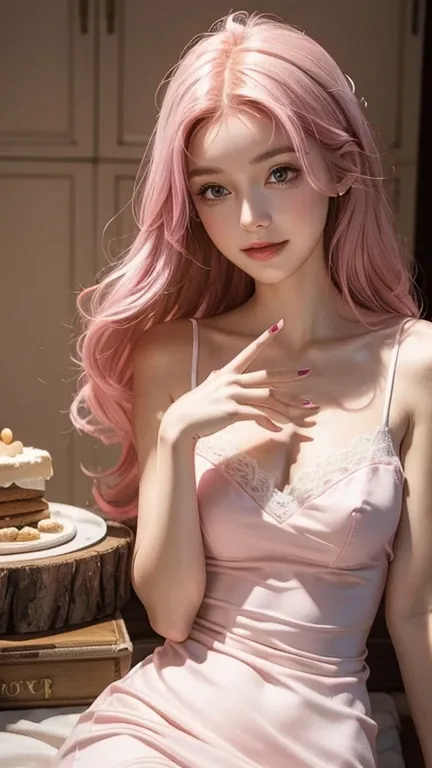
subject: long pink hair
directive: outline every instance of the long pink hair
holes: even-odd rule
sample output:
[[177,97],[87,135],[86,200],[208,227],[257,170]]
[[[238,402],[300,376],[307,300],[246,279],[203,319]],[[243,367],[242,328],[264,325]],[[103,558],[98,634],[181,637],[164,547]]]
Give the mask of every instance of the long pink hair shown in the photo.
[[185,177],[185,154],[193,131],[204,121],[218,121],[231,109],[249,109],[268,116],[288,134],[312,184],[318,186],[308,167],[304,141],[310,136],[319,142],[335,182],[348,180],[352,186],[342,198],[332,198],[324,237],[330,277],[348,303],[381,313],[399,316],[418,316],[419,312],[413,293],[409,261],[403,253],[394,230],[393,218],[384,192],[380,156],[360,106],[345,76],[327,53],[306,35],[280,22],[258,15],[232,14],[199,39],[181,59],[168,84],[149,149],[138,216],[139,233],[126,256],[99,283],[83,291],[79,300],[85,330],[78,341],[78,355],[81,372],[78,391],[71,409],[72,422],[80,430],[121,447],[121,456],[116,466],[99,476],[93,492],[99,506],[110,518],[129,518],[137,514],[138,472],[131,418],[132,382],[132,350],[139,336],[150,326],[177,318],[213,316],[243,304],[254,291],[252,280],[229,262],[213,245],[200,223],[191,219],[191,204]]

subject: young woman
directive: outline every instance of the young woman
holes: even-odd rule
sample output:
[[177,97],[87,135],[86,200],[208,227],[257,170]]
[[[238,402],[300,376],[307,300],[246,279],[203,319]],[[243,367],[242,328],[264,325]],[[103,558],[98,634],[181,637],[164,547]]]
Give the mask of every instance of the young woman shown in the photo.
[[432,768],[432,508],[432,331],[429,323],[419,319],[407,260],[401,253],[383,191],[379,157],[368,126],[347,79],[323,48],[297,30],[262,17],[233,15],[194,45],[179,63],[166,92],[152,144],[139,220],[141,232],[127,257],[91,292],[91,311],[80,347],[84,377],[72,413],[77,427],[123,446],[121,460],[97,495],[101,508],[120,519],[138,517],[132,576],[153,628],[167,639],[165,645],[102,693],[80,720],[55,762],[62,768],[153,766],[202,768],[372,768],[376,765],[375,731],[366,688],[365,643],[386,583],[386,614],[428,768]]

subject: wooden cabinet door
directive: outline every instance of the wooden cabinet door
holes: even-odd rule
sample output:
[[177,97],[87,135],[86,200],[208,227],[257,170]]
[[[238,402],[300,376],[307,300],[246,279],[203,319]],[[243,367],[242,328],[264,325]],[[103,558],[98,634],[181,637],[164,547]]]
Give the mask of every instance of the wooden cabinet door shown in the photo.
[[116,260],[132,243],[138,231],[138,227],[134,219],[131,202],[134,190],[135,179],[138,169],[138,163],[100,163],[97,167],[97,198],[96,221],[96,255],[98,271],[105,269],[108,264]]
[[99,22],[100,47],[99,130],[99,153],[103,158],[140,159],[153,129],[156,117],[155,92],[158,85],[175,62],[184,46],[197,34],[203,32],[216,20],[231,10],[263,11],[276,15],[310,34],[326,48],[355,83],[357,95],[362,101],[366,115],[388,149],[384,162],[389,173],[394,165],[398,188],[402,188],[398,199],[409,199],[408,208],[396,213],[404,235],[412,239],[414,228],[414,197],[420,106],[420,90],[425,0],[363,0],[359,2],[310,0],[271,0],[257,5],[256,0],[218,0],[208,3],[197,0],[184,0],[179,4],[174,0],[165,0],[151,4],[136,0],[117,0],[101,4]]
[[195,35],[205,31],[211,23],[230,10],[260,10],[276,15],[309,34],[324,46],[356,84],[357,95],[367,101],[366,114],[388,147],[402,149],[410,160],[417,145],[425,2],[421,0],[365,0],[361,3],[348,3],[344,0],[332,0],[330,14],[328,3],[317,0],[270,0],[260,9],[254,0],[231,1],[219,0],[209,4],[196,0],[184,0],[180,6],[172,0],[148,5],[140,0],[117,0],[109,3],[101,3],[99,23],[100,43],[100,136],[102,156],[139,159],[152,131],[156,115],[155,91],[162,78],[175,63],[181,51]]
[[[99,275],[130,246],[137,232],[137,226],[134,221],[131,206],[131,201],[137,167],[135,163],[98,164],[96,173],[97,207],[95,214],[96,229],[95,238],[96,242],[95,251],[95,272]],[[73,468],[76,504],[93,506],[92,487],[92,480],[81,471],[80,463],[90,470],[99,472],[114,466],[120,453],[117,446],[106,446],[99,441],[86,436],[75,435],[77,451]]]
[[76,371],[71,359],[76,293],[79,287],[90,283],[94,275],[92,167],[86,164],[59,162],[4,161],[0,165],[0,230],[2,234],[0,321],[2,340],[0,351],[0,402],[1,426],[8,426],[24,444],[47,449],[53,457],[54,475],[47,486],[47,498],[68,504],[76,501],[75,485],[79,467],[75,433],[67,416],[75,385]]
[[94,65],[95,43],[94,26],[95,6],[93,0],[84,3],[79,0],[3,0],[0,4],[0,156],[57,158],[70,157],[83,158],[93,155],[94,97]]

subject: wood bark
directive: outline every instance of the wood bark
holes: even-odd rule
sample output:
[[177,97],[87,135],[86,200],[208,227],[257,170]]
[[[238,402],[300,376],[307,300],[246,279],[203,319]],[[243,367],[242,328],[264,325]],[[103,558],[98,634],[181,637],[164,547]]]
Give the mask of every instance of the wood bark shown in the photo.
[[41,632],[88,623],[109,616],[124,606],[130,596],[130,568],[133,534],[127,526],[110,521],[106,537],[95,545],[77,552],[31,561],[31,553],[28,560],[0,566],[0,634],[19,634]]

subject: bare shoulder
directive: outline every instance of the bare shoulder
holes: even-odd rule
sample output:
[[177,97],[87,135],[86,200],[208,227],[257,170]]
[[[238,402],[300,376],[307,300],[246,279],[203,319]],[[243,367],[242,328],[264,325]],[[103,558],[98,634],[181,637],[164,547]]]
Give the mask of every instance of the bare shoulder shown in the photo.
[[408,323],[402,334],[402,342],[405,352],[405,360],[412,372],[418,373],[421,371],[426,372],[432,365],[432,323],[423,319],[419,319],[412,322]]
[[152,380],[157,384],[163,381],[175,399],[190,388],[190,379],[192,356],[192,323],[187,319],[179,319],[153,326],[144,332],[135,347],[133,358],[134,377],[148,381]]
[[403,334],[401,349],[402,364],[400,368],[405,390],[409,399],[409,407],[412,414],[420,413],[425,411],[432,412],[432,323],[425,320],[418,320],[409,324]]

